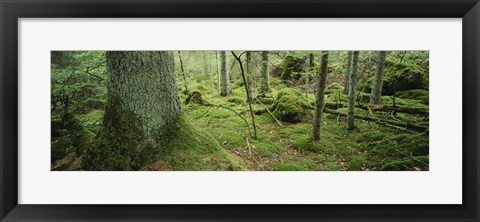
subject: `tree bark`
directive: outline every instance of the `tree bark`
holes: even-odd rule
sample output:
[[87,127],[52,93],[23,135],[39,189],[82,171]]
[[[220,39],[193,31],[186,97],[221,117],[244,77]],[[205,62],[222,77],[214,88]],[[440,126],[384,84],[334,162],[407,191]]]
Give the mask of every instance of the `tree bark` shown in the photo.
[[352,51],[348,51],[347,61],[347,65],[345,77],[344,92],[346,94],[348,94],[349,86],[349,79],[351,67],[352,58],[353,54]]
[[262,74],[261,82],[260,93],[263,94],[270,92],[269,77],[269,72],[268,59],[269,53],[268,51],[264,51],[261,53],[262,57],[262,63],[261,76]]
[[383,75],[385,64],[387,51],[379,51],[377,52],[376,65],[375,73],[371,94],[370,103],[375,104],[380,104],[381,93],[382,87]]
[[219,52],[217,51],[215,51],[216,61],[217,77],[217,81],[218,91],[219,95],[221,91],[220,86],[221,85],[220,82],[221,71],[220,67],[219,54],[218,56]]
[[178,51],[178,55],[180,63],[181,70],[184,82],[185,94],[189,94],[188,86],[188,82],[187,81],[185,72],[183,62],[181,55],[181,53],[182,52]]
[[314,115],[313,122],[312,141],[316,141],[320,140],[320,135],[321,121],[323,112],[324,104],[324,99],[326,83],[327,74],[328,58],[328,51],[324,51],[322,54],[321,59],[321,64],[318,75],[317,80],[316,100],[315,105],[315,110]]
[[207,82],[210,78],[208,72],[209,72],[208,69],[208,64],[206,56],[206,53],[208,52],[204,51],[202,53],[203,61],[203,65],[204,77]]
[[230,88],[229,75],[227,65],[227,58],[226,51],[220,51],[220,62],[221,66],[220,85],[220,95],[222,96],[226,96],[230,94],[231,92]]
[[249,99],[252,101],[254,88],[255,86],[253,75],[252,64],[252,53],[249,51],[247,51],[246,54],[246,65],[245,69],[247,78],[248,89],[250,97]]
[[170,136],[166,136],[170,131],[169,126],[177,122],[181,114],[181,107],[177,93],[173,52],[145,51],[108,51],[106,55],[108,75],[107,84],[108,96],[106,109],[102,129],[99,133],[99,151],[94,155],[87,156],[92,166],[96,166],[97,170],[128,170],[140,168],[148,158],[153,158],[149,154],[157,144],[167,141]]
[[358,61],[359,51],[354,51],[352,54],[352,59],[350,69],[349,82],[348,86],[349,88],[348,97],[349,101],[348,104],[347,123],[348,121],[347,129],[349,130],[353,130],[355,126],[354,125],[354,113],[355,93],[356,81],[357,75],[357,71]]

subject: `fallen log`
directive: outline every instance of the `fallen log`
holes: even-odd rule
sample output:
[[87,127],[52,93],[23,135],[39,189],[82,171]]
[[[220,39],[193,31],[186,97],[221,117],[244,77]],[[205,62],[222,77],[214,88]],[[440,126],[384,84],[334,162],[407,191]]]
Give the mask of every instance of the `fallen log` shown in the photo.
[[[366,116],[356,115],[354,116],[356,119],[360,119],[384,124],[388,124],[396,126],[403,127],[408,130],[409,129],[422,132],[428,129],[428,126],[418,125],[416,124],[406,123],[390,120],[380,119],[372,117]],[[327,113],[342,116],[347,116],[347,113],[345,113],[338,111],[324,108],[324,112]]]
[[[354,107],[359,108],[366,110],[373,111],[378,110],[376,111],[393,112],[404,113],[411,114],[428,115],[429,111],[426,109],[415,108],[403,107],[396,107],[380,105],[357,105]],[[348,104],[340,103],[327,102],[326,104],[325,102],[325,107],[331,109],[345,108],[348,107]]]

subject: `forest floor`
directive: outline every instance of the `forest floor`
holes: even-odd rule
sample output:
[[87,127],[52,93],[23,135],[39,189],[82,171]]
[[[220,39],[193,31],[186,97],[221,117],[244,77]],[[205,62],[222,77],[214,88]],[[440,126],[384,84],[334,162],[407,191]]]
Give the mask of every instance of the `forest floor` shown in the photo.
[[[193,126],[213,136],[218,142],[245,170],[264,171],[291,171],[295,170],[304,171],[308,170],[331,171],[418,170],[428,170],[429,141],[428,130],[424,132],[415,132],[379,122],[355,119],[356,128],[352,132],[346,129],[346,117],[325,112],[321,124],[321,139],[317,142],[311,142],[312,121],[293,123],[282,122],[279,124],[265,108],[271,107],[267,100],[263,105],[258,102],[254,103],[255,119],[257,130],[257,140],[250,137],[246,122],[236,114],[242,115],[246,120],[251,121],[246,101],[245,90],[241,84],[233,84],[233,93],[226,97],[222,97],[212,88],[208,89],[200,84],[190,86],[190,92],[195,91],[200,93],[204,101],[204,105],[191,102],[183,107],[184,116]],[[428,127],[428,116],[380,111],[370,111],[362,109],[356,109],[356,115],[372,116],[376,118],[420,125]],[[88,113],[75,116],[87,129],[95,133],[101,124],[104,110],[94,110]],[[428,99],[419,99],[417,94],[412,98],[396,98],[396,103],[398,107],[421,108],[428,108]],[[334,93],[330,91],[327,95],[327,103],[346,99],[346,95],[341,95],[340,91]],[[265,96],[274,98],[277,92],[273,81],[273,92]],[[393,102],[391,97],[386,96],[382,98],[384,104]],[[309,93],[307,100],[314,105],[314,95]],[[346,108],[339,108],[335,110],[346,113]],[[184,102],[187,95],[181,94],[180,99]]]

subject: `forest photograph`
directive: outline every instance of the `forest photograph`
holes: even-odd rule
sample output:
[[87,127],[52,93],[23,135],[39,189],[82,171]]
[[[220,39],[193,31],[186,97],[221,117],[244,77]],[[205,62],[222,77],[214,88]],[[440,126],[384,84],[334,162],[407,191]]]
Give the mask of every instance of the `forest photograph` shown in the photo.
[[429,171],[429,51],[213,51],[201,50],[197,51],[51,51],[51,171]]

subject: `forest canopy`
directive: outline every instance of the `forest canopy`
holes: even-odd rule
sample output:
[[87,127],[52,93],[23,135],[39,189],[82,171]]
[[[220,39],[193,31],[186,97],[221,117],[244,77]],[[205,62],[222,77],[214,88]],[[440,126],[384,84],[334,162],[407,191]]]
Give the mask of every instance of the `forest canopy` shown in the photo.
[[429,171],[429,51],[246,51],[51,51],[51,170],[116,171],[233,171],[241,170],[254,171]]

